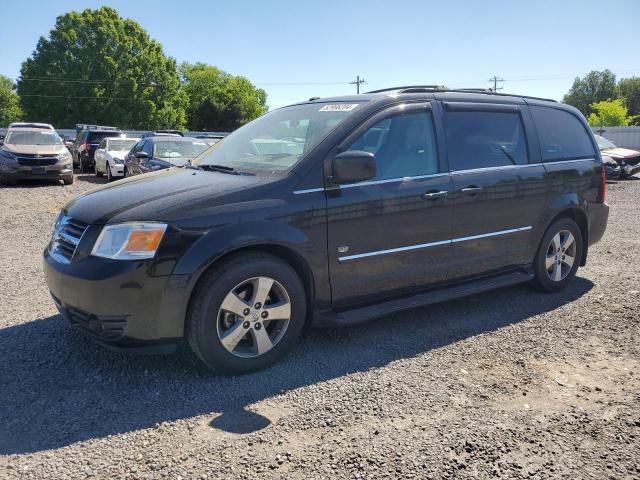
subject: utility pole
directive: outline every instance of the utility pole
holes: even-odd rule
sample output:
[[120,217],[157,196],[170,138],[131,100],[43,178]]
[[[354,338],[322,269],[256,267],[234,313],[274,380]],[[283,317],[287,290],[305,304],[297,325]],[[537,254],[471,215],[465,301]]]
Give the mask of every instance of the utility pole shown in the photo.
[[498,82],[502,82],[506,81],[502,78],[498,77],[495,75],[487,81],[492,82],[493,82],[493,91],[495,92],[504,88],[502,87],[497,87]]
[[350,82],[350,84],[355,84],[357,89],[357,94],[360,94],[360,85],[366,83],[366,82],[363,77],[363,79],[362,80],[358,74],[356,81]]

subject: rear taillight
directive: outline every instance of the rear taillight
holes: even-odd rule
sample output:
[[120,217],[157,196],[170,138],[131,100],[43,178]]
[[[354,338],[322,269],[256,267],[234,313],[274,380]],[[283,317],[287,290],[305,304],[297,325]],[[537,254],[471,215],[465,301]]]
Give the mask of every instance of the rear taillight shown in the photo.
[[604,165],[605,164],[602,164],[601,175],[601,179],[602,183],[601,188],[601,202],[604,203],[606,198],[606,169]]

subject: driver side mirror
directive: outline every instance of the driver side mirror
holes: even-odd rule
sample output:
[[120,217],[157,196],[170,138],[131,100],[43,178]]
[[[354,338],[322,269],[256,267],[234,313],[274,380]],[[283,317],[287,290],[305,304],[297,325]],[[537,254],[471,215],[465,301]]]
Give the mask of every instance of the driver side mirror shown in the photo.
[[139,159],[149,159],[149,156],[147,152],[143,151],[139,151],[134,154],[135,157]]
[[332,160],[332,179],[335,184],[343,184],[356,183],[373,179],[376,175],[376,166],[374,154],[369,152],[356,150],[349,150],[336,155]]

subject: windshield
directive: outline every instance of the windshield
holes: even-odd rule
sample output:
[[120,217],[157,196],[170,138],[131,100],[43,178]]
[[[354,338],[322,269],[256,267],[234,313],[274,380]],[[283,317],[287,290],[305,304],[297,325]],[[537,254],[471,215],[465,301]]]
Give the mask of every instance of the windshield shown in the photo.
[[105,138],[115,137],[119,137],[123,135],[119,132],[115,131],[111,132],[91,132],[87,141],[87,142],[94,143],[99,143]]
[[63,143],[55,131],[14,131],[16,130],[8,132],[5,139],[5,143],[19,145],[55,145]]
[[130,150],[137,141],[136,139],[117,139],[115,140],[110,140],[108,144],[108,149],[111,151],[121,151]]
[[616,148],[616,146],[614,143],[603,137],[598,135],[595,135],[599,149],[602,150],[610,149],[612,148]]
[[214,145],[192,163],[197,166],[215,165],[232,168],[239,171],[248,170],[267,172],[286,171],[295,165],[303,155],[312,149],[333,129],[351,115],[359,104],[355,103],[312,103],[287,107],[270,112],[240,128]]
[[174,158],[187,157],[192,158],[197,156],[210,146],[204,141],[197,141],[155,141],[155,156],[159,158]]

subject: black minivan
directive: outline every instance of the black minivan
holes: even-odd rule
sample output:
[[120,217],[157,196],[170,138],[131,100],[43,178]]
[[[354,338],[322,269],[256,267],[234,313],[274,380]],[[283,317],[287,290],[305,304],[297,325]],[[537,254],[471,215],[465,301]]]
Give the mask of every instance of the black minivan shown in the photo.
[[588,124],[576,109],[550,100],[485,92],[416,86],[381,90],[362,95],[314,100],[274,110],[230,134],[183,167],[146,174],[110,184],[76,198],[63,208],[44,256],[46,279],[56,305],[71,324],[108,347],[138,351],[171,352],[184,337],[200,359],[211,368],[237,372],[253,371],[272,364],[294,344],[306,322],[318,325],[350,325],[394,312],[531,280],[540,288],[552,292],[564,288],[587,259],[588,247],[603,237],[608,215],[602,159]]

